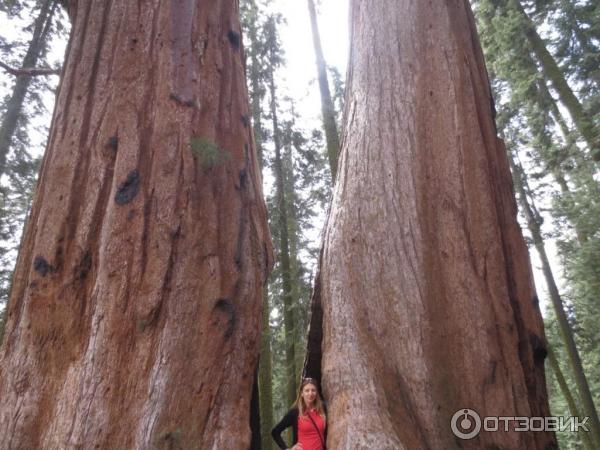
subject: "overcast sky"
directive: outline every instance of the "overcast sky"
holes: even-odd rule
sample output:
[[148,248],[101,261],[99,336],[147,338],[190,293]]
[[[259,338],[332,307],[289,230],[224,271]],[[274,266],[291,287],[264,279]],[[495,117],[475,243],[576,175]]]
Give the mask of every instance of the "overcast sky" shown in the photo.
[[[307,2],[303,0],[275,0],[273,6],[278,11],[282,13],[286,20],[280,31],[283,45],[286,56],[286,67],[282,69],[282,75],[292,96],[301,102],[298,106],[302,115],[306,118],[319,119],[320,115],[320,102],[318,86],[316,82],[316,73],[315,58]],[[348,49],[348,0],[322,0],[317,7],[323,52],[328,65],[336,67],[345,78]]]

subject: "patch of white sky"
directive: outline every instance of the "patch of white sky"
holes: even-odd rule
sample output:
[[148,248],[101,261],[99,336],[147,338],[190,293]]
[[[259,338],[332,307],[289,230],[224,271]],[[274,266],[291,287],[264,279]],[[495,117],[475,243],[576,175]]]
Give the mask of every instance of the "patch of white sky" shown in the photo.
[[[316,79],[315,57],[308,10],[307,2],[303,0],[275,0],[272,5],[273,10],[281,13],[285,19],[285,23],[280,27],[280,34],[286,57],[286,65],[280,71],[284,83],[291,96],[299,102],[299,112],[304,120],[312,120],[317,127],[320,122],[320,102],[319,91]],[[341,74],[345,74],[347,62],[349,45],[348,28],[348,0],[323,0],[317,3],[319,28],[324,55],[328,65],[336,68]]]

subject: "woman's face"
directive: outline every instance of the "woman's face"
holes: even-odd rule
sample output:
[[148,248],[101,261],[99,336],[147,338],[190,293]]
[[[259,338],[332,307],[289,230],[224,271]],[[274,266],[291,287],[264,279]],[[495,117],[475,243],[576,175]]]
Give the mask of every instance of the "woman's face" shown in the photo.
[[317,397],[317,390],[316,386],[310,383],[308,383],[302,388],[302,392],[301,394],[303,399],[306,404],[307,405],[312,406],[314,403]]

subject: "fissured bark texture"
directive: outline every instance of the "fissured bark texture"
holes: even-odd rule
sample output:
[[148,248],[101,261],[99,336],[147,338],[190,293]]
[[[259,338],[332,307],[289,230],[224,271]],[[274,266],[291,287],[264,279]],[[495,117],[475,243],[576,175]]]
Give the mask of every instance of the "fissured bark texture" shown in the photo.
[[250,445],[250,397],[258,357],[261,314],[261,287],[271,266],[271,245],[249,118],[237,2],[233,0],[204,1],[186,0],[133,2],[126,0],[89,0],[69,3],[73,25],[64,71],[39,184],[18,261],[9,308],[7,330],[0,356],[0,448],[15,449],[60,448],[163,448],[242,449]]
[[355,0],[351,2],[351,47],[345,123],[339,173],[325,235],[314,312],[322,305],[322,368],[315,359],[319,352],[311,340],[306,373],[322,371],[322,383],[329,405],[327,446],[333,449],[361,449],[554,448],[553,433],[483,433],[471,440],[459,440],[450,429],[451,416],[459,409],[471,408],[482,416],[540,416],[549,415],[544,374],[545,338],[525,244],[516,219],[516,208],[505,150],[496,137],[488,79],[468,1]]

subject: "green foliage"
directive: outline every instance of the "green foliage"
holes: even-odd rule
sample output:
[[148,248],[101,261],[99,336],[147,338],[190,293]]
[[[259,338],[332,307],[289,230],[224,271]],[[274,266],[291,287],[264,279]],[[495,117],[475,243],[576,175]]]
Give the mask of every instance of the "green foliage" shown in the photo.
[[[558,96],[528,42],[526,31],[528,25],[514,7],[518,0],[478,0],[473,3],[496,102],[498,128],[508,147],[523,163],[527,171],[530,198],[541,206],[544,237],[555,241],[560,263],[553,261],[553,270],[564,282],[561,293],[568,309],[569,317],[595,403],[600,406],[600,311],[597,294],[600,290],[600,196],[598,164],[590,158],[590,149],[578,141],[580,137]],[[600,101],[598,77],[600,51],[600,7],[597,1],[536,0],[521,2],[571,86],[575,86],[578,99],[598,124],[597,105]],[[546,333],[573,391],[575,385],[553,316],[546,318]],[[548,371],[547,375],[552,413],[562,415],[571,415],[552,373]],[[583,448],[574,433],[557,433],[561,448]]]
[[190,139],[190,148],[195,158],[197,158],[201,165],[205,169],[211,169],[228,161],[231,157],[230,153],[226,150],[219,148],[217,144],[213,140],[202,137],[194,137]]
[[600,404],[600,357],[600,337],[598,293],[600,292],[600,240],[597,236],[584,243],[575,251],[569,251],[565,257],[566,276],[569,286],[568,294],[575,310],[575,327],[580,346],[582,350],[584,367],[588,376],[593,397],[597,405]]
[[[574,379],[566,361],[567,357],[559,333],[558,326],[554,317],[545,319],[545,330],[547,339],[550,346],[554,349],[562,372],[578,405],[579,411],[581,411],[581,404],[576,394]],[[546,378],[548,393],[550,400],[550,413],[554,416],[559,416],[568,417],[572,415],[566,400],[561,391],[554,372],[548,363],[546,365]],[[560,450],[578,450],[584,448],[581,438],[578,433],[564,432],[556,432]]]
[[338,69],[334,67],[329,66],[327,67],[332,83],[333,87],[332,92],[332,99],[334,103],[335,107],[336,119],[336,123],[338,130],[342,130],[342,116],[341,112],[343,112],[345,106],[344,99],[345,86],[345,82],[341,74]]
[[[600,5],[597,1],[585,0],[575,2],[571,0],[546,0],[537,2],[532,8],[533,16],[539,27],[549,27],[555,31],[548,41],[555,56],[566,76],[578,85],[578,93],[588,110],[597,116],[600,110]],[[600,119],[596,116],[596,122]]]

